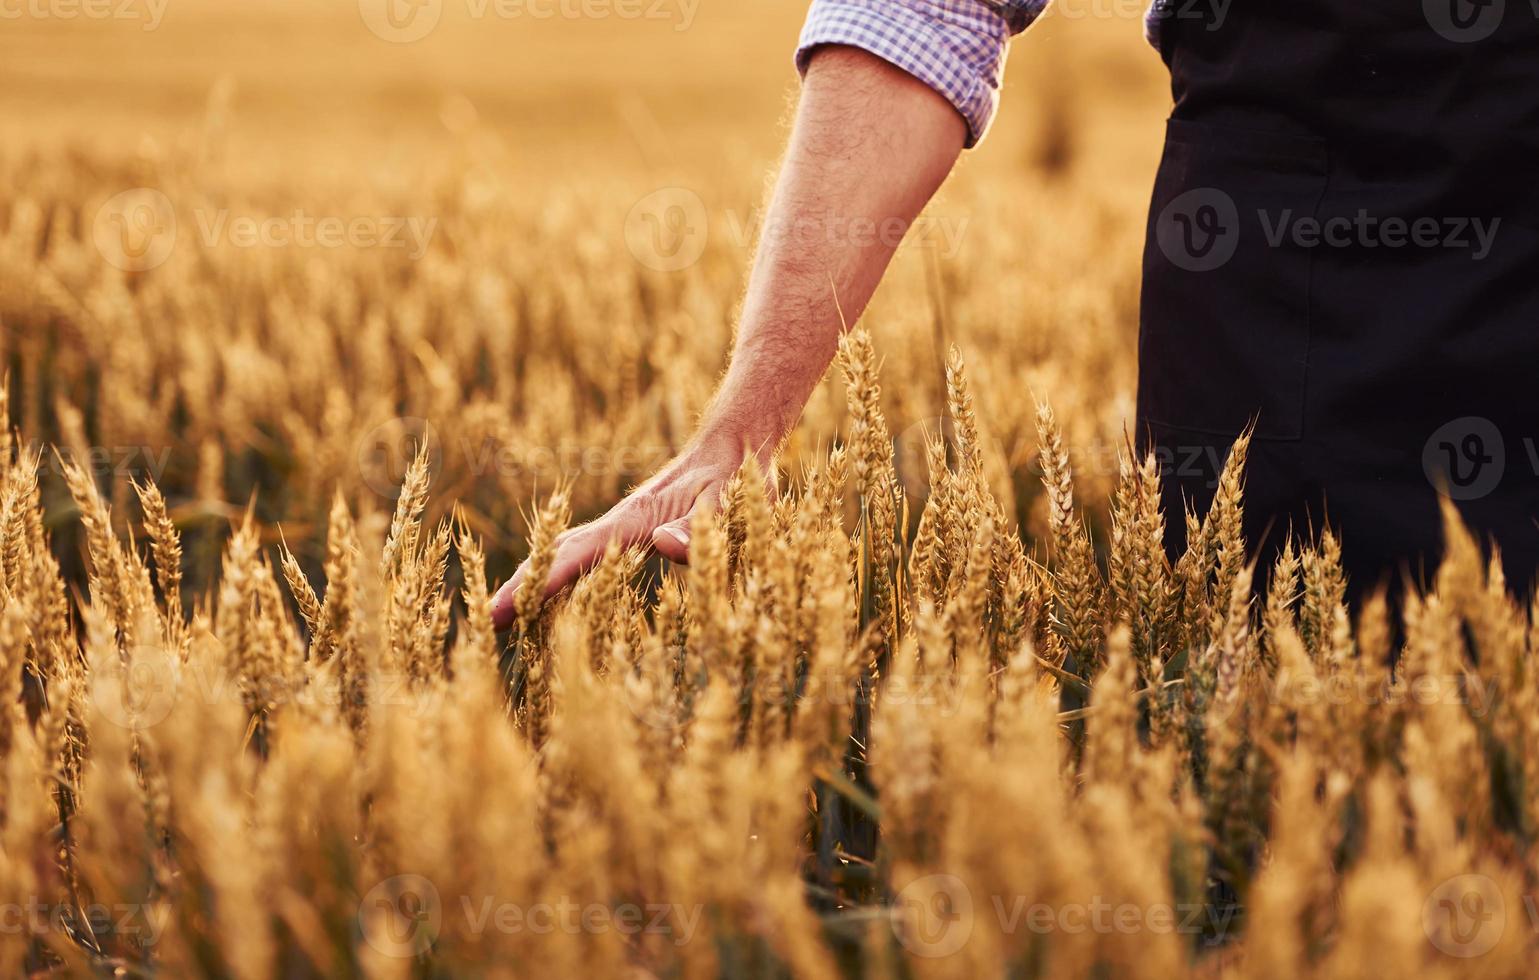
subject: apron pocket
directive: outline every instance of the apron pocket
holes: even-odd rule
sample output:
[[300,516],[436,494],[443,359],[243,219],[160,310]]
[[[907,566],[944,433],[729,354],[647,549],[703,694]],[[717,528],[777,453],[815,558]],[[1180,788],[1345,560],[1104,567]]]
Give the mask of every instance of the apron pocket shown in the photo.
[[1254,420],[1256,438],[1289,440],[1301,438],[1310,336],[1311,236],[1328,180],[1328,156],[1323,142],[1303,137],[1172,119],[1153,195],[1144,256],[1139,353],[1139,420],[1232,438]]

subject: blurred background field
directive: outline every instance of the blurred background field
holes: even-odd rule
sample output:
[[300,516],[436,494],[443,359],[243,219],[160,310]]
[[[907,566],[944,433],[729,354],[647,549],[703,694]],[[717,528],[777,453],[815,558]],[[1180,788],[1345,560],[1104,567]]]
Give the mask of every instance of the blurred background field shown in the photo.
[[[28,434],[151,461],[186,524],[257,494],[261,515],[302,529],[319,520],[329,488],[398,483],[406,453],[390,450],[392,475],[368,477],[367,444],[432,427],[450,494],[466,505],[500,575],[520,551],[515,509],[541,486],[572,480],[578,517],[593,514],[678,447],[723,365],[735,303],[798,84],[792,64],[802,4],[648,1],[637,18],[601,4],[501,8],[448,0],[423,38],[394,44],[369,27],[375,2],[116,0],[106,18],[52,0],[23,8],[0,29],[0,221],[8,251],[0,323],[17,419]],[[1131,408],[1138,249],[1166,101],[1163,71],[1130,5],[1064,4],[1015,44],[1000,119],[936,201],[867,317],[886,363],[895,433],[938,416],[942,351],[952,341],[977,354],[980,400],[1023,512],[1036,488],[1030,390],[1059,404],[1072,442],[1093,459],[1091,506],[1099,505]],[[216,216],[288,220],[296,213],[313,218],[405,217],[432,231],[421,257],[390,248],[232,247]],[[143,188],[164,193],[175,213],[175,246],[162,266],[120,272],[91,247],[115,195]],[[659,272],[625,230],[682,193],[705,209],[703,229],[687,228],[698,262]],[[843,417],[838,392],[825,385],[787,459],[833,438]],[[59,396],[82,410],[80,433],[59,432]],[[132,465],[108,476],[120,503]]]
[[[645,0],[642,17],[626,17],[590,3],[588,16],[500,16],[477,0],[447,0],[435,27],[417,42],[390,43],[368,29],[361,4],[342,0],[274,0],[257,5],[207,0],[111,0],[120,17],[65,17],[61,11],[33,17],[18,3],[0,38],[4,77],[0,129],[8,151],[82,144],[111,153],[133,153],[144,137],[169,145],[200,125],[215,84],[233,86],[230,155],[259,173],[275,159],[306,172],[355,175],[444,162],[457,139],[444,125],[446,106],[468,99],[490,138],[505,150],[508,180],[625,176],[685,167],[701,181],[716,178],[722,167],[762,167],[773,157],[795,81],[790,58],[806,4]],[[1056,8],[1015,45],[1001,125],[988,145],[973,155],[970,169],[1021,173],[1034,162],[1034,146],[1055,125],[1119,182],[1141,183],[1150,173],[1166,94],[1159,60],[1141,39],[1141,13],[1136,4],[1086,1]]]

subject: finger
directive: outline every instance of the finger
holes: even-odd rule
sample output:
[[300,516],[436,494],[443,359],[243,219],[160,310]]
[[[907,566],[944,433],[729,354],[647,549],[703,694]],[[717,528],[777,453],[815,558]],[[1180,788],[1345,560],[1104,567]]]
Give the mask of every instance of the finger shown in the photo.
[[[611,541],[618,540],[622,548],[646,539],[647,527],[638,526],[632,514],[621,512],[612,513],[588,526],[571,530],[557,539],[556,554],[543,589],[543,599],[548,599],[569,585],[602,559]],[[492,602],[492,616],[495,629],[505,629],[511,625],[515,616],[514,597],[525,586],[529,571],[528,559],[498,591]]]
[[[581,569],[595,532],[606,533],[602,521],[579,531],[569,531],[557,538],[555,555],[543,589],[543,599],[548,599],[577,576],[571,569],[573,565]],[[530,573],[531,561],[526,559],[518,568],[512,578],[502,585],[491,603],[494,628],[505,629],[511,625],[515,616],[515,597],[525,586]],[[598,553],[601,557],[603,544],[599,544]]]
[[642,538],[645,531],[631,526],[630,522],[607,519],[604,523],[581,529],[558,547],[546,585],[544,596],[547,600],[573,583],[602,560],[612,542],[618,542],[622,549]]
[[508,628],[512,623],[514,616],[513,599],[527,574],[528,564],[527,560],[518,567],[513,576],[499,588],[492,600],[491,611],[494,628],[500,630]]
[[652,543],[655,550],[670,561],[681,564],[687,564],[690,538],[690,522],[686,517],[663,525],[655,529],[652,536]]
[[651,535],[652,546],[662,556],[675,563],[688,564],[688,554],[693,524],[701,508],[720,509],[723,484],[716,483],[707,487],[698,494],[688,513],[681,517],[661,525],[654,529]]

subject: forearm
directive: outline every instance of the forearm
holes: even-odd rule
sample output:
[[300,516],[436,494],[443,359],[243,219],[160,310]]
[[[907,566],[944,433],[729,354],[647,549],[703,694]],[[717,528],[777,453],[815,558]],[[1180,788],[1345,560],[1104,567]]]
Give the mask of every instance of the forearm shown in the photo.
[[[566,587],[614,546],[624,548],[646,543],[672,561],[687,561],[691,528],[702,509],[714,511],[748,448],[765,463],[794,424],[835,353],[842,325],[858,320],[903,236],[953,166],[971,131],[981,133],[988,116],[976,98],[947,98],[923,81],[866,52],[826,38],[805,44],[803,50],[815,52],[807,69],[796,122],[754,260],[727,375],[691,446],[602,517],[559,536],[543,586],[546,597]],[[1005,20],[988,5],[978,4],[971,25],[907,20],[908,29],[923,40],[944,27],[979,33],[979,43],[993,55],[979,59],[992,74],[1003,51]],[[492,606],[494,622],[502,629],[515,620],[514,600],[532,566],[528,560],[499,590]],[[912,39],[900,31],[893,57],[913,54]],[[870,7],[874,25],[885,29],[887,8]],[[834,17],[829,30],[847,30],[852,26]],[[967,65],[943,77],[965,80]]]
[[903,236],[947,175],[964,145],[968,128],[951,104],[913,77],[866,52],[846,47],[821,48],[808,69],[789,147],[765,220],[749,281],[728,373],[703,422],[701,442],[747,447],[767,458],[794,424],[835,353],[842,325],[852,325],[864,310]]

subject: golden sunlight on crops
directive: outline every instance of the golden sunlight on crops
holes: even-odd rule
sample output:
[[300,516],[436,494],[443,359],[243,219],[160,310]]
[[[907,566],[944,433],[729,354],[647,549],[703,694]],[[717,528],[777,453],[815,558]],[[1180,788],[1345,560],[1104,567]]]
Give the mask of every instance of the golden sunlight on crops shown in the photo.
[[[1139,253],[1167,91],[1132,4],[1083,4],[1047,18],[1015,47],[1002,117],[923,217],[780,457],[779,497],[749,468],[695,533],[689,567],[617,550],[573,590],[543,605],[524,593],[510,634],[493,631],[488,594],[525,557],[547,564],[558,531],[601,512],[680,448],[719,378],[796,77],[790,63],[802,5],[688,0],[555,4],[439,3],[432,24],[387,18],[372,0],[30,0],[0,7],[0,403],[9,422],[0,450],[0,977],[1527,977],[1539,946],[1531,916],[1539,806],[1539,633],[1450,508],[1448,553],[1428,592],[1350,612],[1334,537],[1300,538],[1283,553],[1260,596],[1241,532],[1245,438],[1234,445],[1207,513],[1161,514],[1154,461],[1130,458]],[[1189,545],[1176,562],[1160,546],[1167,521],[1187,522]]]

